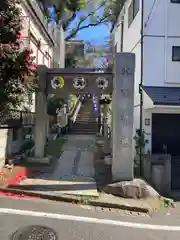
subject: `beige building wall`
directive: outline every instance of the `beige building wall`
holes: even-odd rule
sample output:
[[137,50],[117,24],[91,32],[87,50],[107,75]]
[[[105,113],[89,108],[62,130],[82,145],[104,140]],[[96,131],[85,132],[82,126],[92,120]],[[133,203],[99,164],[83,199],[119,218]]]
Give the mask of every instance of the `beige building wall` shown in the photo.
[[[63,30],[61,26],[56,26],[56,24],[48,24],[48,22],[40,8],[36,0],[23,0],[20,7],[22,11],[22,19],[24,27],[22,31],[22,37],[23,43],[21,48],[26,47],[32,50],[32,54],[35,58],[34,63],[37,65],[45,65],[48,67],[60,67],[64,68],[65,56],[64,35]],[[33,94],[32,98],[33,100],[31,105],[27,99],[24,104],[23,102],[22,109],[25,105],[25,107],[29,108],[32,112],[35,112],[35,94]]]

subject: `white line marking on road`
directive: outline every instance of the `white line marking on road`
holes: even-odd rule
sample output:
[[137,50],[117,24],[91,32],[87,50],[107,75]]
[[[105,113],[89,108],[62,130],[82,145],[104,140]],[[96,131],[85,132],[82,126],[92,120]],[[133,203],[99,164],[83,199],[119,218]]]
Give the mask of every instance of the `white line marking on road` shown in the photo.
[[156,230],[165,231],[180,231],[180,226],[157,225],[155,225],[140,223],[126,222],[118,221],[107,219],[102,219],[87,217],[77,216],[60,214],[41,212],[37,212],[25,210],[16,209],[4,208],[0,208],[0,214],[11,214],[25,216],[39,217],[52,219],[65,220],[82,222],[87,223],[92,223],[109,225],[113,225],[123,227],[133,228],[140,229]]

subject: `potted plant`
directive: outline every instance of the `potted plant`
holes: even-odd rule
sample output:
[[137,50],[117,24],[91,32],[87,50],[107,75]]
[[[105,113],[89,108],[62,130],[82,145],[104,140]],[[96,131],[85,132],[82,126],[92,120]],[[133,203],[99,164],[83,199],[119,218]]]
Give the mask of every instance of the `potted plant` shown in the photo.
[[[142,136],[141,133],[140,129],[138,129],[137,128],[136,133],[134,137],[135,143],[135,147],[136,155],[134,161],[134,168],[136,169],[134,169],[136,173],[135,175],[140,175],[143,173],[140,173],[141,165],[142,167],[142,161],[140,164],[140,154],[142,154],[143,159],[145,155],[145,147],[148,142],[147,138],[146,140],[145,137],[145,132],[146,131],[142,130]],[[141,153],[140,151],[141,149]]]
[[141,133],[140,129],[138,129],[137,128],[136,133],[134,137],[135,143],[136,154],[138,155],[140,154],[140,150],[141,148],[143,155],[145,151],[145,147],[148,142],[147,138],[146,140],[145,137],[145,132],[146,131],[142,130],[142,136]]

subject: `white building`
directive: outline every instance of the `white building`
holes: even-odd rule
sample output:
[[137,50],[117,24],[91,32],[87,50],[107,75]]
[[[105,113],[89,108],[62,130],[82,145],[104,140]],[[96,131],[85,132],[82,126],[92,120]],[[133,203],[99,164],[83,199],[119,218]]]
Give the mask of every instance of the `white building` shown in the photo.
[[[180,156],[180,149],[179,145],[180,141],[180,29],[179,25],[180,19],[180,0],[144,0],[144,7],[142,10],[142,0],[126,0],[112,31],[117,52],[131,52],[135,53],[136,57],[135,84],[134,119],[134,129],[139,128],[140,118],[140,102],[139,85],[141,82],[141,71],[142,69],[143,103],[143,129],[145,130],[147,142],[146,150],[155,154],[168,153],[174,156]],[[142,15],[143,17],[143,56],[141,65],[141,31]],[[177,161],[173,160],[172,171],[180,166],[180,157]],[[177,175],[180,176],[180,167]]]
[[[59,67],[64,68],[65,60],[65,47],[64,34],[63,30],[61,26],[56,26],[56,24],[48,24],[47,18],[46,18],[40,5],[37,0],[23,0],[21,5],[22,11],[22,17],[23,27],[22,33],[23,47],[29,48],[33,51],[33,55],[35,58],[35,64],[38,65],[44,64],[48,67]],[[35,97],[33,95],[33,103],[31,106],[31,111],[35,111],[35,100],[34,102]]]

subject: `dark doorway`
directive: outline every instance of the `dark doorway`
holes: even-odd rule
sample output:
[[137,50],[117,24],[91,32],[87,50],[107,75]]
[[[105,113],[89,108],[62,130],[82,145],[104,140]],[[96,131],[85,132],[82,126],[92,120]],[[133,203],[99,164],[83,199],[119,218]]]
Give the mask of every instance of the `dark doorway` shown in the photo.
[[171,155],[172,156],[171,169],[171,180],[172,178],[171,184],[173,189],[180,189],[180,114],[152,114],[152,153],[155,154],[162,154],[166,153]]

